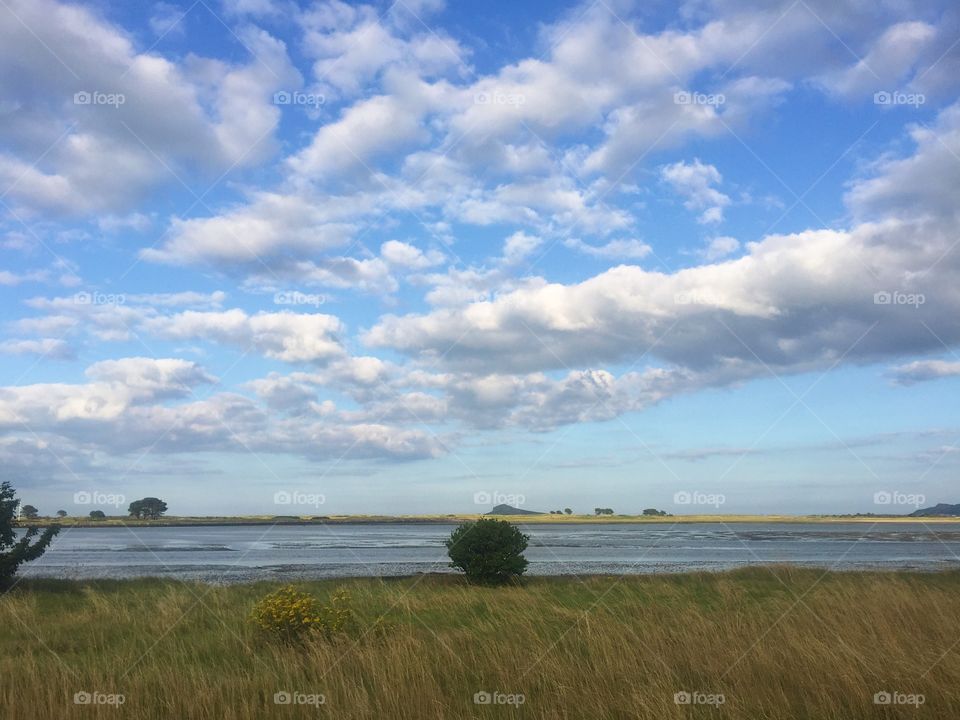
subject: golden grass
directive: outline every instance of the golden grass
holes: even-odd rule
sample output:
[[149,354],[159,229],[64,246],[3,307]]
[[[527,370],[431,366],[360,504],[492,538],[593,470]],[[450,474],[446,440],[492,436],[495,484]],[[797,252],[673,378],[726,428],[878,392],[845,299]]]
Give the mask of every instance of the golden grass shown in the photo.
[[[834,573],[792,568],[754,568],[726,573],[665,576],[528,579],[522,586],[497,589],[470,587],[454,576],[297,583],[325,602],[338,586],[349,589],[363,628],[384,614],[393,626],[386,636],[347,637],[295,647],[266,642],[247,621],[254,602],[278,586],[267,583],[221,587],[171,581],[86,582],[26,581],[0,600],[0,701],[4,716],[27,720],[58,718],[200,718],[209,720],[300,717],[442,720],[491,717],[580,719],[718,717],[744,719],[960,718],[960,605],[960,573]],[[123,693],[123,707],[74,705],[75,692]],[[885,691],[925,696],[922,707],[874,705],[874,693]],[[275,705],[274,694],[285,691],[325,696],[322,707]],[[520,706],[476,705],[473,695],[480,691],[525,695]],[[675,704],[675,692],[723,694],[722,707]]]

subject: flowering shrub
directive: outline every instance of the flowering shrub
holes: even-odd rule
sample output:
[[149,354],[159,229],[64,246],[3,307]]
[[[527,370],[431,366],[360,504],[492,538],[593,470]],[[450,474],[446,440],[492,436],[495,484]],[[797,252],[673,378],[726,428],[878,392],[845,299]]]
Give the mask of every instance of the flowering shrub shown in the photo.
[[350,606],[351,597],[345,590],[339,590],[332,596],[330,606],[320,605],[314,597],[289,585],[266,596],[255,605],[250,621],[262,631],[287,642],[292,642],[304,639],[310,632],[319,631],[328,637],[352,629],[355,623],[355,615]]
[[316,627],[322,631],[328,636],[336,633],[348,631],[354,629],[356,622],[354,612],[351,607],[352,598],[347,591],[342,589],[335,592],[331,598],[330,605],[321,607],[318,613]]

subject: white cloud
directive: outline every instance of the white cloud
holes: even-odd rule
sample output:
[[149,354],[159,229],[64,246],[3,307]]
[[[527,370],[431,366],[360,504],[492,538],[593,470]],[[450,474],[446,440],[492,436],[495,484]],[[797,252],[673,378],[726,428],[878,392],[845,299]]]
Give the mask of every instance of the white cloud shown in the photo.
[[711,239],[703,250],[699,253],[702,258],[708,262],[712,262],[719,259],[726,257],[734,253],[740,249],[740,242],[735,238],[728,236],[719,236]]
[[288,362],[321,362],[344,355],[344,350],[338,338],[343,329],[339,320],[333,316],[321,314],[297,314],[289,312],[248,314],[238,308],[220,312],[186,311],[175,315],[149,318],[141,323],[144,330],[159,337],[176,340],[208,339],[235,346],[243,350],[254,350],[268,357]]
[[693,163],[679,162],[664,166],[660,170],[661,178],[671,186],[684,200],[684,206],[688,209],[702,212],[697,221],[704,224],[723,222],[723,209],[730,204],[730,198],[714,187],[722,182],[722,176],[714,165],[701,163],[700,159],[695,159]]
[[542,238],[519,231],[509,236],[504,242],[503,251],[503,259],[506,264],[513,265],[518,263],[526,258],[538,248],[543,242]]
[[23,211],[80,214],[125,210],[151,187],[174,180],[173,174],[190,167],[216,171],[259,163],[272,152],[271,134],[280,116],[271,95],[280,86],[300,83],[283,44],[264,32],[241,28],[238,34],[255,55],[246,64],[230,65],[192,55],[182,64],[150,52],[139,52],[129,35],[89,9],[48,0],[13,0],[0,6],[0,43],[6,50],[0,58],[0,73],[12,112],[2,115],[5,150],[0,156],[0,179]]
[[579,252],[596,257],[608,259],[625,259],[638,260],[647,256],[653,251],[649,245],[638,239],[613,240],[599,246],[586,243],[577,238],[570,238],[564,241],[564,245]]
[[898,366],[892,369],[892,375],[896,384],[907,385],[944,378],[960,376],[960,361],[927,360],[925,361],[916,361]]
[[35,339],[7,340],[0,342],[0,354],[17,355],[27,354],[61,360],[73,359],[75,355],[73,348],[64,340],[52,338]]

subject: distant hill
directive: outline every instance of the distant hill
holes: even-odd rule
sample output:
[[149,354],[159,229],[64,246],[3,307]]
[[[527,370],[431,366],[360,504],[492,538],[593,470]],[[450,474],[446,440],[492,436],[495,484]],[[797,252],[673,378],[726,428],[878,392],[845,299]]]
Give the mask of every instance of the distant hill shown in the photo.
[[960,516],[960,504],[954,504],[940,503],[932,507],[919,509],[909,515],[911,517],[949,516]]
[[542,515],[546,513],[517,508],[506,504],[499,504],[493,508],[487,515]]

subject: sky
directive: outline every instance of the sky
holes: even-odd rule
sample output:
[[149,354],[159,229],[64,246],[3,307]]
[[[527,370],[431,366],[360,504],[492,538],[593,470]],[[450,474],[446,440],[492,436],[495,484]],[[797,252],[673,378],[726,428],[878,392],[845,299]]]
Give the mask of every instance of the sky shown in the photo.
[[743,0],[446,3],[436,0],[368,4],[297,0],[96,1],[0,0],[0,458],[3,474],[40,513],[122,512],[133,498],[159,495],[174,514],[465,513],[503,502],[534,509],[750,513],[909,512],[925,503],[960,502],[960,233],[960,9],[949,1]]

